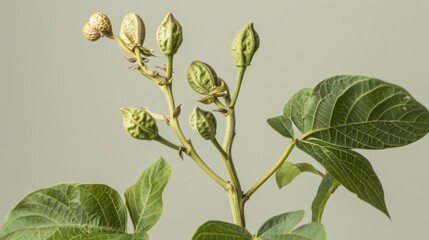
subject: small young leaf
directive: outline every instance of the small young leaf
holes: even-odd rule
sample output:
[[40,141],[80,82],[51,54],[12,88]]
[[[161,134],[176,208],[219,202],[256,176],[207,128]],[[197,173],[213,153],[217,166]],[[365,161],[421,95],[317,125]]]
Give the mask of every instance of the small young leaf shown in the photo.
[[317,175],[321,175],[320,174],[311,164],[305,163],[300,163],[294,164],[290,162],[286,161],[280,167],[276,172],[276,180],[277,184],[280,189],[289,184],[298,176],[302,173],[305,172],[309,172]]
[[304,117],[305,111],[304,111],[306,103],[308,99],[311,95],[313,91],[311,88],[304,88],[294,94],[284,107],[283,114],[286,118],[290,118],[298,129],[303,133],[304,131]]
[[64,183],[45,189],[39,190],[25,197],[7,216],[0,231],[0,240],[44,240],[49,239],[54,236],[67,235],[70,237],[85,233],[95,232],[104,233],[126,233],[126,228],[127,214],[125,205],[120,196],[114,189],[104,185],[98,185],[71,183]]
[[272,218],[268,220],[261,226],[255,239],[262,240],[326,240],[326,233],[324,228],[322,224],[318,223],[314,223],[305,225],[295,229],[296,225],[301,221],[304,215],[304,211],[297,211],[279,215]]
[[292,121],[290,119],[283,116],[280,116],[268,119],[267,118],[267,123],[276,131],[283,136],[287,138],[294,138],[294,134],[292,125]]
[[289,232],[293,230],[299,222],[301,222],[304,216],[304,211],[300,210],[301,211],[290,212],[279,215],[271,218],[266,221],[259,229],[257,235],[260,236],[268,232],[269,236],[270,235],[275,232]]
[[358,197],[367,202],[384,213],[389,216],[384,197],[384,192],[381,184],[369,161],[361,155],[351,150],[341,148],[319,140],[301,140],[296,143],[298,148],[310,155],[327,169],[327,170],[333,177],[350,191],[357,194]]
[[321,222],[322,217],[326,204],[330,197],[340,184],[340,183],[333,178],[328,172],[322,180],[320,184],[316,195],[312,203],[312,221],[315,222]]
[[240,226],[230,223],[219,221],[209,221],[202,225],[198,229],[192,238],[192,240],[253,240],[252,236],[247,230]]
[[162,194],[171,174],[171,171],[167,161],[162,158],[146,168],[139,180],[125,192],[126,204],[130,213],[131,218],[134,225],[135,233],[146,232],[152,227],[153,227],[160,218],[163,209]]

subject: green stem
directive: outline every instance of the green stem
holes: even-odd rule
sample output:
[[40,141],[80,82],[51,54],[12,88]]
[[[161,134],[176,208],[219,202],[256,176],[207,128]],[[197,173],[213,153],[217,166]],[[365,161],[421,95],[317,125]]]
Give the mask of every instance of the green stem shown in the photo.
[[139,66],[139,71],[145,76],[153,82],[156,83],[158,82],[158,78],[157,77],[159,76],[158,72],[149,70],[146,66],[142,61],[141,56],[141,49],[136,47],[134,50],[135,52],[135,56],[137,60],[137,62]]
[[167,81],[171,80],[173,71],[173,56],[175,55],[167,55],[166,58],[167,63],[166,64],[166,79]]
[[244,194],[244,201],[247,201],[257,189],[267,181],[277,170],[284,162],[287,158],[291,152],[295,145],[295,140],[292,140],[288,145],[286,149],[280,158],[277,162],[261,179],[252,187]]
[[166,146],[176,150],[180,150],[180,147],[177,145],[171,142],[159,135],[153,140],[155,140],[161,143]]
[[164,91],[163,92],[166,97],[169,108],[170,116],[170,126],[175,132],[179,140],[185,149],[185,153],[190,156],[199,167],[210,177],[223,188],[226,189],[227,183],[212,170],[201,158],[197,153],[194,148],[192,144],[188,141],[184,135],[177,118],[173,118],[173,114],[175,107],[175,105],[171,87],[171,83],[160,88]]
[[114,35],[112,37],[119,45],[125,52],[134,57],[136,57],[134,52],[130,50],[122,40],[118,36]]
[[244,203],[241,190],[239,192],[230,182],[227,188],[227,189],[227,190],[231,208],[232,212],[233,220],[234,224],[238,225],[244,228],[245,228],[246,224],[245,225],[244,207]]
[[238,97],[245,71],[246,67],[239,67],[238,71],[237,78],[236,86],[232,101],[227,96],[225,99],[226,104],[229,106],[227,115],[226,120],[226,126],[224,140],[223,144],[223,148],[226,153],[228,157],[225,162],[226,162],[226,167],[229,174],[231,180],[230,185],[228,189],[228,194],[231,206],[234,223],[243,227],[245,227],[244,200],[240,182],[233,162],[232,153],[232,146],[235,135],[235,126],[236,120],[234,107]]
[[[175,104],[172,89],[172,82],[169,82],[165,85],[161,86],[161,90],[162,90],[166,98],[169,110],[170,116],[169,123],[170,127],[174,130],[178,138],[182,145],[185,149],[185,153],[190,156],[199,167],[210,177],[218,184],[225,189],[227,188],[227,183],[212,170],[201,158],[195,150],[191,142],[187,140],[182,131],[177,117],[173,117],[173,113],[176,107]],[[171,79],[172,75],[172,69],[173,59],[172,55],[167,55],[167,64],[166,75],[167,81]]]
[[216,138],[214,138],[210,140],[213,144],[217,150],[218,150],[222,157],[222,159],[228,160],[226,159],[228,159],[228,155],[225,151],[221,146]]
[[246,67],[240,66],[242,67],[238,67],[238,72],[237,76],[236,85],[233,96],[232,100],[229,106],[232,107],[234,107],[238,98],[239,93],[241,88],[242,81],[246,70]]

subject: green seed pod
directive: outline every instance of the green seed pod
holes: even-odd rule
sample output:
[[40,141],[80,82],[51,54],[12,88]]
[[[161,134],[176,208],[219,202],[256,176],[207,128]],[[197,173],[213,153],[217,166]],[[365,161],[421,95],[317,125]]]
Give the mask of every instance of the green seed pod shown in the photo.
[[100,31],[93,26],[88,23],[85,23],[82,28],[82,32],[85,38],[90,41],[95,41],[99,39],[100,39],[101,35]]
[[120,36],[129,49],[133,49],[135,47],[142,47],[145,37],[145,26],[143,20],[137,14],[133,13],[127,13],[129,14],[125,15],[121,23],[120,30]]
[[260,42],[259,37],[257,33],[253,27],[253,23],[249,23],[241,30],[238,33],[235,37],[232,43],[231,50],[235,63],[237,67],[244,67],[249,66],[254,54],[257,50],[259,46]]
[[216,134],[216,130],[217,124],[215,116],[210,112],[208,111],[201,110],[200,108],[196,107],[192,112],[189,119],[191,126],[197,134],[207,140],[210,140],[214,138]]
[[120,110],[123,116],[123,125],[126,132],[132,137],[141,140],[151,140],[155,139],[158,135],[158,129],[155,121],[153,117],[146,111],[142,108],[121,108]]
[[188,68],[187,72],[187,76],[188,82],[192,89],[198,93],[204,95],[209,94],[212,89],[218,86],[219,83],[217,75],[213,68],[207,64],[203,62],[199,61],[193,61]]
[[171,55],[175,54],[178,50],[183,40],[182,28],[179,22],[175,19],[171,13],[169,13],[162,22],[158,28],[157,33],[157,42],[159,47],[161,51],[164,55]]
[[96,12],[98,13],[95,13],[90,16],[89,23],[91,25],[96,29],[102,34],[108,37],[110,37],[113,35],[112,26],[110,21],[108,17],[104,14],[100,12]]

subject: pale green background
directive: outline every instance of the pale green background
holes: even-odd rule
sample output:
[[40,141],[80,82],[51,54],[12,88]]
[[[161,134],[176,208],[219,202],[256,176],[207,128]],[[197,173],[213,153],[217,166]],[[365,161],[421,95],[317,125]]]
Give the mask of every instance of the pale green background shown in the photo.
[[[185,40],[176,57],[175,80],[177,102],[183,105],[181,118],[185,131],[214,168],[225,174],[215,152],[209,144],[199,140],[187,124],[187,119],[197,97],[186,84],[185,75],[187,64],[197,59],[209,62],[232,87],[235,73],[229,50],[234,34],[249,21],[253,21],[261,39],[261,45],[248,72],[237,107],[238,125],[234,154],[244,189],[248,189],[279,157],[288,141],[268,128],[265,119],[280,114],[284,104],[293,93],[304,87],[312,87],[324,78],[337,74],[360,74],[373,76],[406,87],[418,101],[428,106],[429,58],[429,2],[425,0],[371,0],[349,1],[343,0],[219,1],[100,1],[34,1],[2,0],[0,4],[1,43],[0,48],[0,215],[1,219],[21,199],[31,191],[65,181],[76,181],[84,183],[105,183],[115,188],[121,193],[136,180],[147,165],[163,155],[171,163],[173,174],[165,192],[165,207],[163,217],[150,233],[153,239],[189,239],[200,224],[211,219],[231,221],[226,194],[201,172],[188,157],[182,162],[174,152],[155,143],[134,140],[124,133],[119,108],[123,106],[147,106],[159,112],[167,112],[163,97],[151,83],[128,68],[130,64],[123,59],[124,54],[113,41],[103,39],[91,44],[81,36],[81,27],[93,12],[103,11],[111,18],[116,33],[123,15],[135,11],[143,17],[147,28],[146,47],[156,48],[155,37],[156,27],[170,10],[183,25]],[[381,151],[366,152],[383,184],[392,221],[341,187],[329,203],[324,220],[331,240],[428,239],[429,136],[422,140],[404,148]],[[311,202],[320,181],[316,176],[306,175],[296,180],[289,188],[279,191],[272,179],[247,203],[248,228],[253,232],[268,218],[282,212],[305,209],[309,220]],[[291,156],[292,161],[314,161],[296,149]],[[174,139],[169,129],[162,127],[161,133],[170,139]],[[150,65],[162,63],[164,57],[160,55]]]

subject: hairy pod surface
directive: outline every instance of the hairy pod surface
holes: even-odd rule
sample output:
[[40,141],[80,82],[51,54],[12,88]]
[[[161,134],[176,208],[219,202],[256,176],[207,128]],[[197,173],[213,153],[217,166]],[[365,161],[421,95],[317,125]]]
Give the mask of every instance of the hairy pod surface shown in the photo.
[[112,36],[113,34],[112,27],[111,23],[109,19],[104,13],[98,12],[96,13],[95,13],[90,16],[89,23],[91,25],[96,29],[102,34],[108,37]]
[[85,38],[90,41],[95,41],[101,38],[101,35],[100,31],[93,26],[89,23],[88,22],[84,24],[82,28],[82,32]]
[[179,22],[175,19],[171,13],[169,13],[162,22],[158,28],[157,33],[157,42],[159,47],[161,51],[164,55],[171,55],[175,54],[178,50],[183,40],[182,28]]
[[214,138],[216,134],[217,123],[215,117],[211,112],[202,110],[200,108],[196,107],[192,112],[189,119],[191,126],[195,132],[206,140],[210,140]]
[[135,47],[142,47],[145,37],[145,26],[143,21],[140,16],[134,13],[127,13],[129,14],[125,15],[121,23],[120,30],[120,36],[129,49],[133,49]]
[[198,93],[205,95],[209,94],[211,90],[219,85],[219,81],[216,73],[211,66],[203,62],[199,61],[194,61],[189,65],[187,72],[187,76],[188,82],[192,89]]
[[155,139],[158,135],[158,130],[155,119],[148,112],[141,108],[121,108],[120,110],[123,116],[123,125],[126,132],[132,137],[141,140],[151,140]]
[[243,29],[238,32],[233,41],[231,47],[231,51],[236,67],[245,67],[250,65],[252,59],[255,53],[259,47],[260,42],[259,37],[253,26],[253,23],[248,23]]

